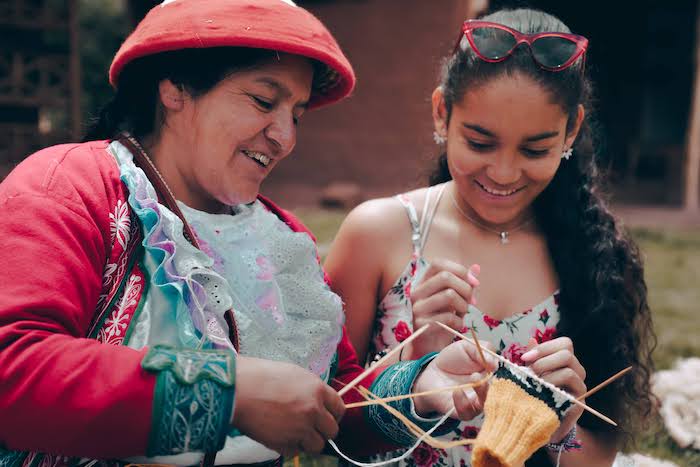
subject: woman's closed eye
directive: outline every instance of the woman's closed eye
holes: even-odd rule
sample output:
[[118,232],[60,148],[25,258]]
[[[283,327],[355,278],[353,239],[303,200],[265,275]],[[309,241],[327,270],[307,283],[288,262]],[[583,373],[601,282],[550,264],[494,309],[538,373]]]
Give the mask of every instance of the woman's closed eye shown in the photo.
[[266,112],[271,111],[274,107],[275,103],[271,100],[263,97],[250,94],[249,96],[258,107],[262,110]]

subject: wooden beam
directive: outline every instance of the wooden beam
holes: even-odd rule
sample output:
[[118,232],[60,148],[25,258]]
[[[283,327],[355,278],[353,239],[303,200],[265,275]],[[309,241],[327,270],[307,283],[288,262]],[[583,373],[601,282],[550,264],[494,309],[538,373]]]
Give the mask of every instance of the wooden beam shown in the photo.
[[686,212],[695,214],[700,213],[700,2],[699,0],[696,12],[695,68],[695,73],[694,86],[692,91],[692,95],[689,124],[687,129],[686,150],[684,208]]
[[73,141],[78,141],[82,139],[82,132],[81,93],[82,86],[81,73],[79,20],[78,5],[78,0],[69,0],[68,6],[70,43],[69,73],[70,103],[69,107],[71,126],[71,137]]

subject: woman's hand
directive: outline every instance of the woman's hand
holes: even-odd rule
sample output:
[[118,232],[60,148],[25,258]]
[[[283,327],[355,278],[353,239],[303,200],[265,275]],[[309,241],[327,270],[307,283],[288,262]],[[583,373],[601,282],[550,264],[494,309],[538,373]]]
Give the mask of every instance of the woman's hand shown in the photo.
[[[447,387],[455,386],[477,381],[496,368],[496,360],[488,354],[484,354],[485,367],[475,345],[470,342],[460,341],[445,347],[436,358],[432,360],[419,376],[414,386],[414,392],[420,392]],[[445,414],[454,406],[458,417],[462,420],[470,420],[481,413],[488,388],[486,383],[479,386],[451,392],[445,392],[414,398],[417,414],[424,415],[434,412]],[[481,346],[489,349],[490,343],[480,341]]]
[[325,444],[326,440],[335,438],[338,433],[338,423],[345,410],[344,404],[337,392],[312,373],[298,366],[292,364],[239,356],[237,360],[235,405],[232,424],[244,434],[285,456],[291,456],[301,451],[312,453],[320,453]]
[[[585,383],[586,371],[575,356],[572,341],[567,337],[560,337],[537,345],[532,339],[531,343],[536,345],[521,356],[522,360],[539,376],[546,381],[564,390],[576,398],[588,391]],[[579,406],[574,404],[562,421],[560,426],[550,439],[550,443],[558,443],[573,427],[584,410]]]
[[[413,314],[413,328],[418,329],[428,323],[438,321],[458,331],[463,327],[464,317],[468,310],[469,304],[475,304],[474,289],[479,283],[476,277],[479,273],[479,265],[473,265],[468,269],[462,265],[448,260],[436,260],[431,264],[420,282],[411,292],[411,298]],[[453,341],[453,336],[434,325],[408,346],[405,353],[411,359],[417,359],[430,352],[442,350]]]

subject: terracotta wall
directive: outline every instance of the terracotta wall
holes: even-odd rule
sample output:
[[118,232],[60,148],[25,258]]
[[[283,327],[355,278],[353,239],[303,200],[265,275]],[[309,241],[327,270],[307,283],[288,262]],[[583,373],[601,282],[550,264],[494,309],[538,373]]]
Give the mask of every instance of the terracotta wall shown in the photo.
[[354,95],[340,104],[309,113],[302,118],[297,146],[292,155],[275,169],[262,191],[286,206],[314,203],[325,186],[334,181],[348,181],[362,186],[366,196],[376,196],[406,190],[423,181],[429,159],[435,157],[437,149],[432,140],[430,95],[436,84],[441,57],[449,52],[454,43],[469,2],[461,0],[343,0],[330,3],[305,3],[331,30],[355,68],[358,80]]

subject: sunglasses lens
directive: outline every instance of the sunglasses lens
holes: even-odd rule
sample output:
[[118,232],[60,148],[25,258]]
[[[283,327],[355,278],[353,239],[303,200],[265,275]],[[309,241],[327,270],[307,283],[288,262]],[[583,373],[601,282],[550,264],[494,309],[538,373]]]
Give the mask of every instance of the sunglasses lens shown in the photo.
[[542,65],[552,68],[558,68],[564,64],[576,53],[577,49],[576,43],[568,39],[560,37],[543,37],[536,40],[531,47],[535,59]]
[[506,56],[513,48],[516,44],[515,37],[510,33],[502,29],[491,27],[480,27],[472,30],[472,39],[477,52],[488,59],[493,60],[497,60]]

